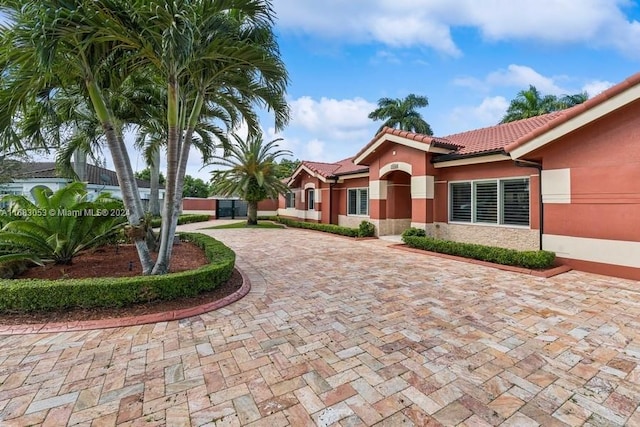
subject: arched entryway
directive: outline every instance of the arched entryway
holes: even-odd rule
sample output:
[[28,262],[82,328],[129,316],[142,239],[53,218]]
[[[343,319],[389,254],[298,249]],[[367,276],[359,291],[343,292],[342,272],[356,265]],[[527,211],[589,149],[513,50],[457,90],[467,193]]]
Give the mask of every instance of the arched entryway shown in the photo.
[[395,170],[380,178],[387,182],[386,224],[386,228],[387,234],[395,235],[400,234],[406,229],[411,226],[412,216],[411,175],[405,171],[399,170]]

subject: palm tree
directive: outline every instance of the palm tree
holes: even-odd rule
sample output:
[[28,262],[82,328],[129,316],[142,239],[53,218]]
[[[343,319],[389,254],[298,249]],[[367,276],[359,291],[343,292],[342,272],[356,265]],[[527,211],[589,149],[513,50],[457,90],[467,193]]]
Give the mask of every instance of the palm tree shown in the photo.
[[558,100],[561,109],[569,108],[583,103],[589,99],[587,91],[571,95],[565,95]]
[[290,155],[291,151],[278,149],[277,143],[282,139],[276,139],[264,144],[262,136],[249,137],[246,142],[234,134],[235,143],[228,147],[228,155],[214,156],[215,160],[209,164],[224,167],[224,169],[212,171],[212,187],[214,193],[226,196],[239,196],[248,202],[248,225],[257,225],[257,207],[259,202],[268,198],[274,198],[281,194],[286,194],[290,190],[278,176],[278,159],[283,156]]
[[[167,160],[165,198],[159,255],[152,272],[158,274],[168,271],[189,152],[194,140],[193,136],[206,104],[221,110],[229,123],[235,124],[241,118],[245,120],[252,135],[260,129],[254,107],[256,103],[275,113],[275,128],[282,128],[290,116],[284,95],[288,78],[272,29],[274,14],[267,0],[236,0],[225,2],[209,0],[167,2],[163,0],[133,0],[134,7],[110,8],[109,19],[118,22],[119,34],[112,34],[136,59],[136,64],[150,63],[165,80],[167,89],[167,149]],[[109,0],[121,5],[122,0]]]
[[[149,72],[158,77],[166,89],[164,129],[166,129],[167,178],[159,254],[155,265],[151,260],[143,233],[133,233],[144,273],[162,274],[168,271],[190,146],[200,141],[193,135],[206,108],[217,110],[225,128],[231,129],[244,119],[253,135],[259,131],[259,125],[255,107],[260,106],[274,112],[276,129],[281,129],[290,117],[284,94],[288,79],[273,32],[273,12],[269,0],[175,0],[86,0],[74,2],[59,0],[40,2],[29,0],[6,0],[2,5],[14,24],[4,28],[0,37],[0,71],[4,77],[0,91],[0,129],[10,129],[13,120],[20,117],[22,106],[39,95],[43,89],[55,88],[54,95],[72,86],[81,90],[101,126],[117,172],[130,224],[137,229],[145,229],[143,209],[127,150],[122,137],[122,128],[116,119],[110,91],[132,76]],[[7,133],[4,144],[19,144],[19,139]],[[214,134],[220,137],[225,133],[217,127]]]
[[[71,88],[85,98],[102,129],[113,160],[130,224],[139,228],[143,223],[144,213],[130,161],[121,131],[110,107],[105,89],[114,85],[122,68],[115,66],[120,60],[124,66],[124,56],[116,43],[99,33],[100,25],[109,28],[92,8],[100,9],[98,2],[67,2],[61,1],[39,2],[24,0],[8,0],[3,3],[3,11],[9,15],[12,24],[3,28],[0,37],[0,71],[6,79],[0,93],[0,129],[10,129],[14,120],[24,116],[24,106],[39,102],[44,92],[48,96],[55,96]],[[148,273],[154,265],[142,235],[135,242],[144,272]],[[4,142],[15,145],[15,140],[5,138]]]
[[402,130],[429,135],[434,135],[430,126],[416,109],[428,106],[428,100],[426,96],[422,96],[410,94],[403,99],[381,98],[378,102],[378,108],[371,112],[368,117],[376,121],[381,120],[385,121],[376,132],[380,132],[385,126]]
[[530,85],[528,90],[523,90],[518,93],[516,98],[511,101],[506,113],[500,123],[506,123],[541,115],[571,107],[579,104],[587,100],[588,96],[586,92],[572,95],[566,95],[559,99],[556,95],[548,95],[542,96],[535,86]]

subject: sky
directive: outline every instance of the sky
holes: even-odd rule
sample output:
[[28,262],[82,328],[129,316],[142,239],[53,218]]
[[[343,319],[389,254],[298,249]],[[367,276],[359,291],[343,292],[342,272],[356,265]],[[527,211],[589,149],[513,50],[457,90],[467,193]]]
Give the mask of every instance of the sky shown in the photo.
[[[290,150],[294,159],[334,162],[354,155],[373,138],[380,124],[367,118],[381,97],[402,98],[411,93],[428,96],[429,106],[419,110],[438,137],[497,124],[518,92],[533,84],[543,94],[564,95],[585,91],[592,96],[640,71],[640,0],[280,0],[273,0],[276,22],[275,30],[290,79],[287,96],[291,110],[291,121],[284,130],[275,133],[272,116],[261,114],[265,139],[284,138],[279,147]],[[210,167],[202,169],[202,160],[197,151],[192,151],[187,174],[208,180]],[[144,158],[132,154],[133,169],[144,169]]]
[[276,30],[283,58],[290,76],[288,98],[292,114],[289,126],[279,133],[273,131],[273,118],[265,115],[262,123],[266,138],[282,137],[281,148],[290,149],[296,159],[332,162],[353,156],[373,138],[381,123],[367,118],[381,97],[402,98],[411,93],[428,96],[429,106],[419,110],[438,137],[497,124],[518,92],[533,84],[544,94],[563,95],[586,91],[592,97],[640,70],[640,1],[619,0],[324,0],[273,0],[277,19]]

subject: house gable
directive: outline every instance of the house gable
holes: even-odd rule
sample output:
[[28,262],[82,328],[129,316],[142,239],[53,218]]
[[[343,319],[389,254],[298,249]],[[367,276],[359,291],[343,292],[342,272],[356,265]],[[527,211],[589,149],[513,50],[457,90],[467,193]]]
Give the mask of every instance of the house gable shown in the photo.
[[401,145],[412,148],[419,151],[445,154],[456,150],[461,147],[444,139],[437,138],[427,135],[418,134],[386,127],[379,133],[354,157],[353,162],[357,165],[368,165],[370,160],[378,150],[388,143]]
[[564,111],[556,118],[545,125],[523,136],[516,141],[506,146],[505,151],[509,153],[513,159],[520,159],[537,150],[589,124],[598,120],[615,111],[640,99],[640,72],[619,84],[612,87],[581,104]]

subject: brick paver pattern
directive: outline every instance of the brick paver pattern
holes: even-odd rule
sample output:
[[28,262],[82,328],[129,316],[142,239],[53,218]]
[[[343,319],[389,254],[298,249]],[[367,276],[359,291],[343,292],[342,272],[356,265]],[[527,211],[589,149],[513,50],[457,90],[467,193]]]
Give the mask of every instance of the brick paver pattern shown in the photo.
[[576,272],[544,279],[392,249],[382,240],[358,241],[302,230],[238,229],[204,231],[228,244],[238,254],[238,264],[251,277],[254,288],[244,299],[217,311],[179,321],[113,329],[0,337],[0,425],[5,426],[288,426],[539,426],[603,426],[640,425],[640,285],[636,282]]

